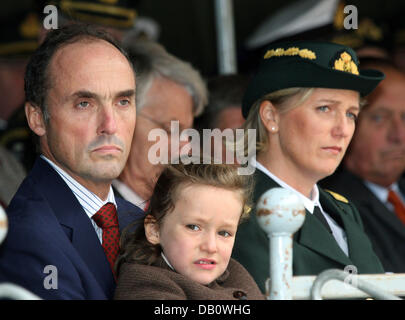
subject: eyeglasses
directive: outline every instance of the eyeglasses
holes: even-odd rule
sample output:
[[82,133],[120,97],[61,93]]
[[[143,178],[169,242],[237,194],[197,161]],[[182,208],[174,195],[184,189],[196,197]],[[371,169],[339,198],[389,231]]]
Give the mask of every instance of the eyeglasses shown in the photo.
[[140,116],[148,120],[157,126],[165,131],[168,135],[169,136],[176,134],[179,134],[180,130],[179,125],[175,125],[173,129],[175,130],[173,132],[171,124],[170,127],[165,123],[160,122],[154,119],[153,118],[142,113],[139,113],[138,116]]

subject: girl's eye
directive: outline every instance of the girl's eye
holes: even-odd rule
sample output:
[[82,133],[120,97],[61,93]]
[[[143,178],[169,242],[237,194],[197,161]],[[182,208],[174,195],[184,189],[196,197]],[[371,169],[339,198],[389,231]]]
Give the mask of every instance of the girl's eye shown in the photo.
[[89,106],[89,102],[85,101],[81,101],[83,102],[79,102],[77,106],[81,108],[85,108]]
[[358,115],[352,112],[348,112],[347,115],[348,117],[355,121],[357,120],[358,116]]
[[231,235],[232,234],[224,230],[223,230],[219,232],[218,233],[218,234],[224,237],[230,237]]
[[200,228],[198,226],[193,224],[190,224],[186,226],[188,228],[194,231],[198,231]]

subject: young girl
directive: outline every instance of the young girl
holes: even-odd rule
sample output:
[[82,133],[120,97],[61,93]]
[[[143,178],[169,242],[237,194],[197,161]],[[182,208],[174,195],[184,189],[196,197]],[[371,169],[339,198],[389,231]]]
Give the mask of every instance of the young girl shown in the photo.
[[115,299],[192,299],[197,300],[264,299],[252,277],[238,262],[230,258],[238,225],[244,213],[251,190],[249,177],[238,175],[237,167],[220,164],[177,164],[167,166],[158,179],[142,226],[139,226],[133,234],[124,233],[121,253],[117,262],[118,280]]

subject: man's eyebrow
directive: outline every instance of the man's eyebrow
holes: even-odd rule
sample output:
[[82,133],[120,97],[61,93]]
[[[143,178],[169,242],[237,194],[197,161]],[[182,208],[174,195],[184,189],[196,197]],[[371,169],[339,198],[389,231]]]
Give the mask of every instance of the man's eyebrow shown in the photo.
[[98,95],[92,92],[84,90],[80,90],[75,92],[70,96],[74,97],[87,98],[97,98],[98,96]]
[[[93,92],[85,90],[81,90],[74,92],[72,95],[72,97],[84,98],[90,98],[94,99],[101,100],[101,96]],[[114,98],[126,96],[124,97],[133,97],[135,94],[135,90],[133,89],[130,89],[122,91],[116,93]]]
[[131,97],[135,96],[135,90],[133,89],[128,89],[130,90],[125,90],[117,93],[115,97],[123,97],[123,96],[127,97]]

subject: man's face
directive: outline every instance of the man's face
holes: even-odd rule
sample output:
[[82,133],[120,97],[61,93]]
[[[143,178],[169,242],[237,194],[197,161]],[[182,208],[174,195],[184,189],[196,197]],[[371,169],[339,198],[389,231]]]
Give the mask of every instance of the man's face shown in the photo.
[[[193,103],[192,98],[188,91],[182,86],[174,82],[164,78],[159,77],[154,79],[151,86],[145,95],[145,100],[142,109],[138,112],[137,125],[135,131],[131,152],[128,165],[134,168],[138,176],[145,177],[146,180],[152,179],[161,173],[161,166],[152,163],[148,156],[150,148],[158,142],[156,141],[148,141],[148,136],[151,130],[158,129],[166,130],[168,142],[160,151],[168,154],[168,160],[178,156],[186,142],[179,142],[178,149],[171,145],[171,121],[178,121],[179,129],[179,135],[183,129],[192,128],[193,120]],[[175,132],[173,139],[178,135]]]
[[135,99],[135,80],[133,71],[125,57],[114,47],[106,41],[95,40],[93,41],[81,41],[64,46],[56,52],[49,65],[48,74],[51,83],[47,98],[47,105],[50,116],[49,122],[45,126],[45,132],[41,136],[41,146],[43,154],[53,161],[79,182],[97,194],[94,188],[97,184],[108,184],[119,175],[125,164],[129,152],[134,129],[136,116]]
[[384,186],[388,186],[398,179],[405,169],[405,76],[395,70],[383,67],[382,71],[386,74],[386,78],[382,81],[371,95],[367,99],[369,104],[365,109],[361,111],[355,134],[347,156],[345,160],[346,165],[352,172],[369,181]]
[[217,125],[218,128],[222,131],[228,128],[232,129],[236,129],[241,128],[245,121],[245,120],[242,115],[241,106],[239,105],[235,105],[237,106],[232,106],[222,110],[218,116]]

